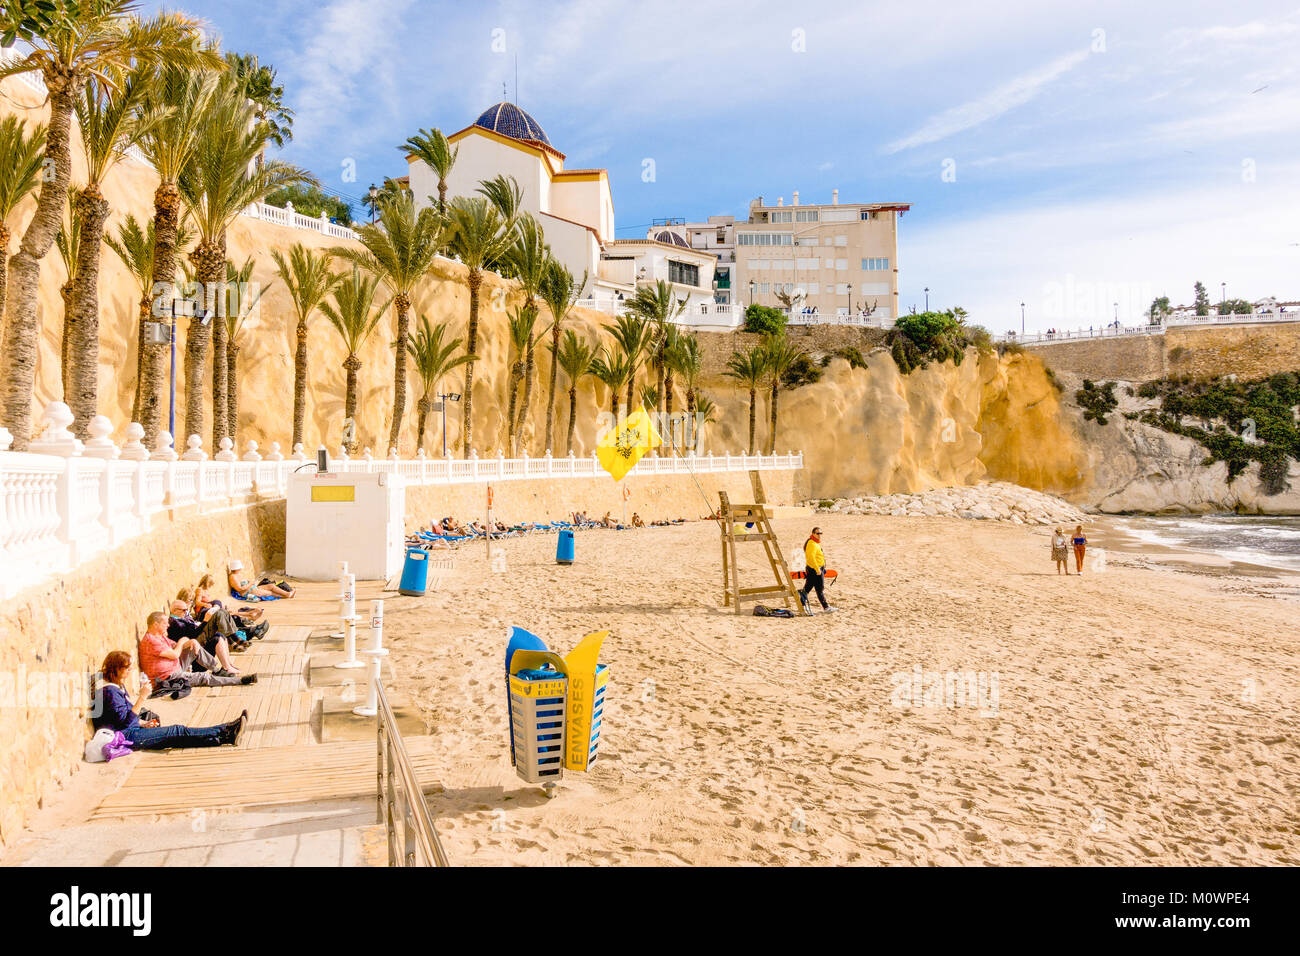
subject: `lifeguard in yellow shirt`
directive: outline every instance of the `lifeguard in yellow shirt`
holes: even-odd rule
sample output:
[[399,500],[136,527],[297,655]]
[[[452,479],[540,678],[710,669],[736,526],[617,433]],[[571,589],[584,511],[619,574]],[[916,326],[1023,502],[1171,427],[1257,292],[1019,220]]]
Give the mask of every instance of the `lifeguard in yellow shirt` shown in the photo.
[[824,591],[824,576],[826,568],[826,560],[821,544],[821,529],[814,526],[804,546],[806,565],[806,581],[799,598],[806,609],[808,605],[808,595],[811,590],[815,590],[824,613],[831,613],[838,610],[827,602]]

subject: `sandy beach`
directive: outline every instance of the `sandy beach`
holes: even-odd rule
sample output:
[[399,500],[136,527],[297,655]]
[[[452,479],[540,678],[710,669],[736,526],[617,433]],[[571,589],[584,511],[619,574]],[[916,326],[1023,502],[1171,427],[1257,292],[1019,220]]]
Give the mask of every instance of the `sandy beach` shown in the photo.
[[[1054,574],[1045,530],[944,518],[881,518],[819,515],[830,564],[842,575],[829,592],[840,613],[792,621],[738,617],[721,606],[716,526],[701,521],[673,528],[580,533],[574,567],[555,565],[553,537],[507,541],[505,573],[490,573],[480,547],[458,552],[456,570],[436,594],[390,601],[387,632],[399,684],[424,712],[447,758],[440,791],[429,796],[449,856],[465,864],[1300,864],[1294,809],[1300,774],[1297,740],[1297,576],[1167,563],[1100,525],[1090,526],[1093,544],[1106,546],[1105,565],[1068,579]],[[589,630],[610,629],[601,658],[613,671],[600,757],[590,774],[567,774],[553,801],[518,779],[509,765],[502,666],[506,626],[532,629],[564,654]],[[787,555],[798,550],[811,519],[776,521]],[[942,689],[948,671],[961,672],[951,691]]]

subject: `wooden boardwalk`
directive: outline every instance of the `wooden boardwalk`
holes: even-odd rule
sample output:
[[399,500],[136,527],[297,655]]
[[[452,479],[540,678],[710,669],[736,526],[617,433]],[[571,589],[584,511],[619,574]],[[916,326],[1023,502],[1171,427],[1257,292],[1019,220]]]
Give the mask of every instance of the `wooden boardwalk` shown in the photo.
[[[376,757],[374,740],[320,743],[320,704],[327,689],[309,687],[307,642],[314,632],[336,628],[337,584],[302,584],[295,599],[260,604],[272,625],[266,637],[231,659],[243,673],[258,673],[257,684],[214,688],[196,688],[183,700],[156,699],[147,703],[166,723],[208,726],[235,719],[246,709],[250,719],[236,747],[141,752],[128,758],[134,765],[121,788],[102,797],[90,820],[187,813],[197,806],[230,808],[272,806],[361,797],[375,793]],[[431,738],[419,737],[406,742],[418,773],[432,773],[434,764]],[[382,594],[382,582],[370,582],[358,588],[358,605]]]

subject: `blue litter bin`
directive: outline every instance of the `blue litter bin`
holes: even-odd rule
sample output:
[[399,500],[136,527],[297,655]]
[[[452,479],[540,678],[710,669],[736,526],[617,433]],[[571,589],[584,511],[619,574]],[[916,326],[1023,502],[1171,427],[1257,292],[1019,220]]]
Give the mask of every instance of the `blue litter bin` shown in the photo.
[[557,544],[556,559],[557,564],[570,565],[574,562],[575,551],[574,542],[574,535],[572,530],[562,529],[559,533]]
[[428,553],[419,548],[408,548],[399,585],[399,594],[407,596],[424,596],[426,592],[428,569]]

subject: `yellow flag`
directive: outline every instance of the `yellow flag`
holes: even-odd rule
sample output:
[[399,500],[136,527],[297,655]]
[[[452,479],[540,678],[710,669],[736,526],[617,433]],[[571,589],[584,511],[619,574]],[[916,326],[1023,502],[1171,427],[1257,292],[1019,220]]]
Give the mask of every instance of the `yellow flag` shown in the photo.
[[600,440],[596,453],[601,466],[617,481],[622,479],[637,463],[645,453],[660,446],[662,442],[649,416],[642,407],[626,418],[622,426],[611,430]]

